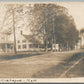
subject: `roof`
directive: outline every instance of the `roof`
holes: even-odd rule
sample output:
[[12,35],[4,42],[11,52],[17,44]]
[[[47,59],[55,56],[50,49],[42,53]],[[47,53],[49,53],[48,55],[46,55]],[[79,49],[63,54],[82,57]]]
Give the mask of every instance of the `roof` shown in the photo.
[[27,35],[23,34],[23,35],[29,42],[41,44],[43,43],[41,39],[42,38],[40,38],[37,36],[31,35]]
[[9,44],[13,43],[13,41],[0,41],[0,44]]
[[0,32],[0,44],[8,44],[6,43],[10,44],[14,42],[13,41],[12,42],[9,36],[8,38],[8,35],[6,33],[2,32]]

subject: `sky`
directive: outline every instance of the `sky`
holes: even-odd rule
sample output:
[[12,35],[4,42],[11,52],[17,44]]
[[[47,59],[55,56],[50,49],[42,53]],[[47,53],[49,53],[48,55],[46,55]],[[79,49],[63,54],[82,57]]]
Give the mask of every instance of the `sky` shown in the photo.
[[[84,28],[84,2],[56,2],[56,4],[66,7],[69,11],[70,15],[72,15],[74,19],[77,29],[80,30],[82,28]],[[5,15],[5,9],[4,4],[7,4],[5,3],[0,3],[0,27],[1,29],[3,25],[1,24],[3,24],[3,20]],[[27,2],[26,1],[26,3],[27,3]],[[55,3],[55,2],[54,1],[54,3]]]
[[77,29],[80,30],[82,28],[84,28],[84,2],[59,2],[58,4],[62,5],[68,9],[70,14],[73,16]]

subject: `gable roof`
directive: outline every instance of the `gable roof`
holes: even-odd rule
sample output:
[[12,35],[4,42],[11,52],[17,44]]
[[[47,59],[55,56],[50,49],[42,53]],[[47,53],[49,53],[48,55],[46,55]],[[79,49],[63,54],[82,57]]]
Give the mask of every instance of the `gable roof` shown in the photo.
[[37,44],[43,44],[43,43],[42,39],[36,36],[32,35],[27,35],[23,34],[24,37],[30,42]]
[[11,41],[0,41],[0,44],[13,44],[15,42]]

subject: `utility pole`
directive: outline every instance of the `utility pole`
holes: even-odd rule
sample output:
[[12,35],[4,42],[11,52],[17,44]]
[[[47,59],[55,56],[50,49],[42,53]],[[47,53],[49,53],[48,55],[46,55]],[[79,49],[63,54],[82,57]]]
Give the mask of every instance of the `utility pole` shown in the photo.
[[55,45],[55,26],[54,21],[55,21],[53,16],[53,42]]
[[55,18],[53,14],[53,33],[52,45],[52,51],[54,47],[56,51],[56,44],[55,46],[56,42],[55,31],[55,19],[54,18]]
[[14,7],[12,11],[13,19],[13,26],[14,38],[14,52],[16,56],[16,39],[15,28],[15,19],[14,21],[15,17],[15,11]]

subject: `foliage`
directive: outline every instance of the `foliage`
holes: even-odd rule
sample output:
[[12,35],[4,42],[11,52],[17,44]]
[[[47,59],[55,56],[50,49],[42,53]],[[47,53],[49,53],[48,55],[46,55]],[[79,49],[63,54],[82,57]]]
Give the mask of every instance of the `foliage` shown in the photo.
[[44,40],[45,47],[47,44],[53,45],[51,44],[56,43],[57,43],[61,45],[63,47],[70,47],[70,48],[74,47],[74,46],[78,41],[78,34],[79,34],[77,29],[76,28],[73,18],[73,17],[68,14],[68,10],[64,7],[53,4],[35,4],[32,13],[34,17],[34,23],[33,27],[34,26],[32,30],[33,30],[33,33],[37,35],[41,34],[43,36]]
[[[42,3],[44,4],[34,4],[33,6],[29,5],[19,4],[11,4],[13,5],[9,4],[7,6],[7,13],[8,11],[6,18],[10,18],[13,13],[14,13],[15,26],[17,29],[18,31],[19,27],[21,29],[25,27],[28,28],[30,27],[31,29],[31,33],[32,31],[33,36],[38,36],[40,40],[41,39],[43,38],[44,43],[46,50],[49,44],[51,47],[53,43],[58,44],[59,44],[61,48],[72,48],[70,49],[74,48],[75,45],[78,41],[78,37],[79,33],[77,29],[76,28],[73,18],[73,17],[68,14],[68,10],[64,7],[60,6],[56,4],[46,4]],[[19,22],[21,24],[18,27]],[[12,24],[13,25],[12,23],[10,28],[12,28]],[[23,23],[20,22],[21,20]],[[11,18],[10,20],[12,20]],[[11,21],[10,22],[11,24]]]

